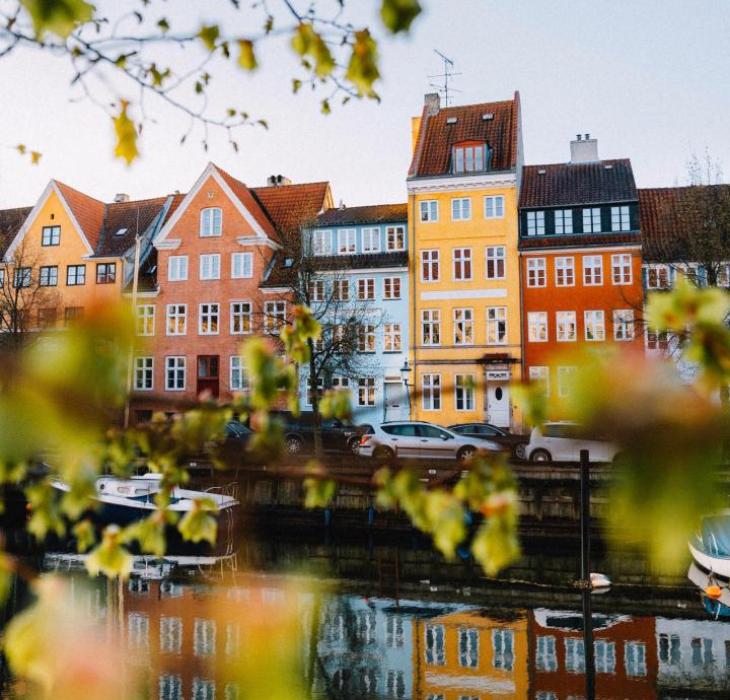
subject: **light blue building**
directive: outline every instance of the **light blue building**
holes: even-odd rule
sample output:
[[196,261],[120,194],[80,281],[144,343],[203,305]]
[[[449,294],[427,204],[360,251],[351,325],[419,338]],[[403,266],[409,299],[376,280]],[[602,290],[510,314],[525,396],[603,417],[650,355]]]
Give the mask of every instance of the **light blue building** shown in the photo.
[[[328,333],[340,333],[351,340],[343,345],[351,350],[342,354],[314,353],[324,368],[317,373],[319,389],[350,389],[354,423],[371,423],[408,418],[409,414],[409,399],[403,372],[409,353],[409,310],[407,204],[392,204],[356,207],[342,207],[325,210],[303,234],[304,249],[315,273],[311,278],[311,307]],[[308,368],[302,368],[301,410],[311,409],[308,387],[309,379]]]

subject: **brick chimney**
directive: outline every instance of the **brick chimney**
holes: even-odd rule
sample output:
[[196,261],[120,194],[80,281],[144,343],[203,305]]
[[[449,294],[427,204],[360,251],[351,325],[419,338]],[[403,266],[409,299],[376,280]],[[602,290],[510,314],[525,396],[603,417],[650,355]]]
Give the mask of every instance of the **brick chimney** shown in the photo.
[[585,135],[577,134],[576,139],[570,142],[571,156],[570,163],[579,163],[594,162],[599,160],[597,144],[597,139],[590,138],[590,134],[586,133]]
[[424,95],[424,102],[426,109],[426,114],[429,116],[434,116],[439,113],[440,109],[440,97],[438,93],[429,93]]
[[267,186],[282,186],[291,184],[291,180],[283,175],[279,174],[280,175],[270,175],[267,179]]

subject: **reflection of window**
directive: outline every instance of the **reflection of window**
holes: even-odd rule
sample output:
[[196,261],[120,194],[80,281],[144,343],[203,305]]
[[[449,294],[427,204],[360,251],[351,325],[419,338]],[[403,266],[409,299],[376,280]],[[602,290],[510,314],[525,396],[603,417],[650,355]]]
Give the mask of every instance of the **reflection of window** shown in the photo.
[[196,678],[194,678],[192,685],[192,700],[215,700],[215,682],[212,680],[207,680]]
[[544,672],[553,672],[557,670],[556,641],[554,636],[538,636],[536,642],[536,670]]
[[[705,666],[714,664],[713,642],[712,638],[693,638],[691,641],[691,660],[693,666]],[[640,675],[645,675],[645,669],[643,674]]]
[[138,613],[129,613],[128,618],[128,646],[138,648],[147,648],[149,644],[149,618],[146,614]]
[[238,684],[234,682],[230,682],[226,684],[224,691],[224,700],[240,700],[240,689]]
[[239,624],[229,622],[226,626],[225,654],[230,656],[238,654],[240,647],[240,628]]
[[511,671],[513,669],[514,655],[514,634],[513,630],[507,629],[496,629],[492,631],[493,654],[493,665],[495,669]]
[[642,642],[626,642],[624,649],[625,665],[626,675],[632,677],[647,676],[646,659],[646,645]]
[[[432,665],[444,665],[446,660],[445,655],[444,630],[443,625],[437,625],[427,624],[425,627],[425,659],[427,664]],[[427,377],[439,376],[437,375],[424,375],[424,380]]]
[[215,621],[201,618],[196,618],[194,624],[194,652],[196,656],[207,656],[215,653],[216,637],[216,626]]
[[585,652],[583,639],[567,638],[565,641],[565,665],[567,673],[585,673]]
[[598,640],[594,642],[595,669],[597,673],[615,673],[616,659],[616,647],[615,642],[611,642],[604,640]]
[[389,615],[386,619],[386,647],[391,648],[399,648],[404,646],[404,635],[403,618],[399,615]]
[[360,610],[356,612],[356,620],[355,631],[359,642],[366,645],[371,644],[375,641],[375,613],[369,610],[368,611]]
[[406,694],[405,677],[403,670],[395,670],[389,669],[387,673],[386,686],[387,697],[390,699],[400,699],[405,698]]
[[183,696],[182,687],[182,680],[180,675],[166,674],[162,674],[159,678],[159,700],[182,700]]
[[681,651],[679,634],[671,634],[661,633],[658,638],[659,658],[662,663],[673,665],[679,665],[681,661]]
[[479,643],[478,630],[474,628],[459,629],[458,634],[459,658],[459,666],[466,668],[476,668],[479,663]]
[[178,617],[173,617],[161,616],[160,621],[160,651],[164,653],[181,653],[183,628],[182,619]]

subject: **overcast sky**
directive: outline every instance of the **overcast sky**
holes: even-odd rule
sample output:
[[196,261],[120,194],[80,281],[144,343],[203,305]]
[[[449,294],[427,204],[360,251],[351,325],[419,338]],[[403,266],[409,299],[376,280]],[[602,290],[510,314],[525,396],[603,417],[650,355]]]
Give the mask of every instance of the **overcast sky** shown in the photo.
[[[291,95],[290,82],[297,69],[287,47],[275,41],[260,49],[261,69],[252,77],[235,69],[218,72],[212,105],[223,108],[233,103],[270,122],[270,131],[247,129],[239,133],[240,153],[234,154],[222,134],[211,136],[208,154],[195,136],[183,147],[177,143],[187,124],[183,118],[151,99],[146,108],[158,123],[145,126],[141,159],[130,168],[112,157],[111,122],[101,109],[68,88],[70,69],[62,60],[27,49],[0,60],[0,207],[32,205],[51,177],[106,201],[119,191],[140,198],[187,190],[210,159],[251,186],[263,185],[268,174],[281,173],[298,182],[329,179],[336,199],[351,205],[405,200],[405,180],[410,157],[410,117],[420,113],[424,93],[431,90],[429,76],[442,70],[434,47],[455,59],[457,104],[507,99],[520,90],[526,163],[558,162],[568,160],[570,139],[579,132],[597,136],[601,158],[631,157],[638,186],[685,184],[687,158],[708,148],[730,176],[730,4],[729,0],[549,0],[422,0],[425,10],[409,37],[381,42],[383,80],[378,87],[383,102],[353,102],[329,116],[319,114],[319,95]],[[216,8],[225,8],[227,34],[247,34],[252,28],[244,24],[245,15],[228,13],[229,0],[202,2],[170,0],[166,5],[192,26],[215,17]],[[353,22],[373,22],[376,0],[349,0]],[[44,152],[41,166],[33,167],[11,149],[20,142]],[[134,99],[137,93],[121,82],[112,91]]]

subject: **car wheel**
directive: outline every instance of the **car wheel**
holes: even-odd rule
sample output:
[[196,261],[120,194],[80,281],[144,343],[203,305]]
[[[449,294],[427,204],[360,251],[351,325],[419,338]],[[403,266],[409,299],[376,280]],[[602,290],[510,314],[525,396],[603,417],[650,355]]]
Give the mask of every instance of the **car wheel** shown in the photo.
[[551,462],[552,458],[551,454],[547,450],[541,449],[536,449],[531,453],[530,458],[530,462]]
[[295,455],[301,453],[303,446],[303,442],[299,436],[291,435],[286,437],[286,445],[287,453],[291,455]]
[[385,461],[389,461],[393,460],[394,456],[393,452],[390,448],[381,446],[375,449],[373,453],[373,457],[378,460]]
[[471,446],[465,446],[460,449],[457,454],[457,461],[463,464],[471,460],[476,453],[476,449]]
[[357,437],[353,437],[347,442],[348,451],[355,455],[359,455],[359,449],[360,439]]
[[521,461],[525,459],[525,446],[522,444],[518,444],[513,447],[512,451],[512,455],[513,459]]

